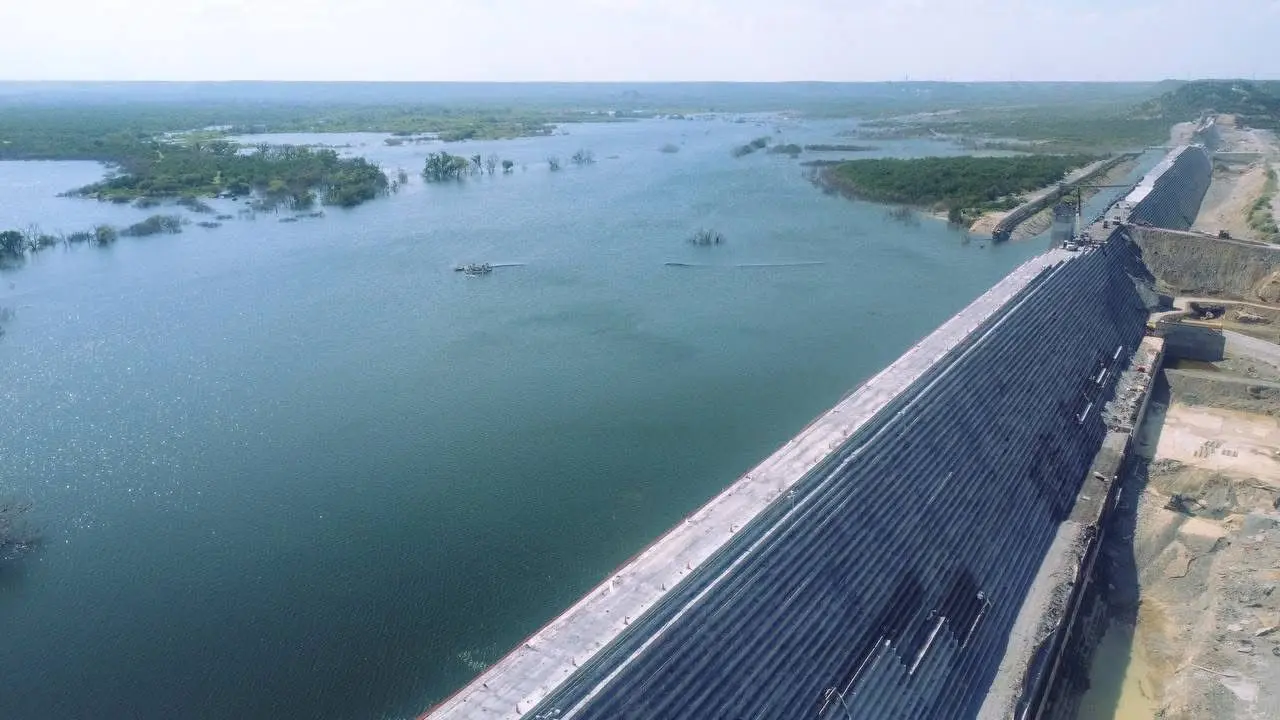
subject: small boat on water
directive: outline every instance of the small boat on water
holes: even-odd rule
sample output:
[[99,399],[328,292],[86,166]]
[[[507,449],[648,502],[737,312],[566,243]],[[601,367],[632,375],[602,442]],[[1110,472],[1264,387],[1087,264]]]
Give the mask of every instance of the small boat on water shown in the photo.
[[471,263],[469,264],[456,266],[454,271],[462,272],[469,276],[477,276],[487,274],[493,272],[493,266],[488,263]]

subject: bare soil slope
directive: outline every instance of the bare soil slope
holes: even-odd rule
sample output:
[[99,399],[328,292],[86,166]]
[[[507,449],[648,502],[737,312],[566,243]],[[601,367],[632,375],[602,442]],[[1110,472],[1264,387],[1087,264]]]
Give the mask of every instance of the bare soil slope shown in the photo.
[[1246,166],[1216,164],[1211,181],[1192,229],[1212,234],[1226,229],[1232,237],[1253,239],[1254,233],[1248,223],[1249,209],[1262,193],[1266,178],[1266,163],[1256,162]]

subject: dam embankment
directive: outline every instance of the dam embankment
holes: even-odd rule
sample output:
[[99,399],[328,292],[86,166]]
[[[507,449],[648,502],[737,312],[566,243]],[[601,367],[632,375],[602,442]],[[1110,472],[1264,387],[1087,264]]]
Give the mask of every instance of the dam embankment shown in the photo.
[[[1119,474],[1146,406],[1152,369],[1159,366],[1163,342],[1144,336],[1144,325],[1158,298],[1135,247],[1122,229],[1079,254],[1054,249],[1023,265],[718,496],[616,571],[589,594],[425,717],[570,718],[846,717],[1048,717],[1064,711],[1074,697],[1098,618],[1096,559]],[[1181,147],[1168,157],[1132,208],[1177,219],[1197,182],[1197,154]]]

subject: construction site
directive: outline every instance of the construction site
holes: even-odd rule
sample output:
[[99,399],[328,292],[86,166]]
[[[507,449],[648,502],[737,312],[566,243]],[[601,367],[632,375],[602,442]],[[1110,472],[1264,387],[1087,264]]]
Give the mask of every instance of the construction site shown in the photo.
[[1278,158],[1275,137],[1269,132],[1237,127],[1232,118],[1210,117],[1196,126],[1175,128],[1175,138],[1200,140],[1213,151],[1211,181],[1195,213],[1124,228],[1163,304],[1147,323],[1148,342],[1159,344],[1164,364],[1152,376],[1149,404],[1135,429],[1131,450],[1116,477],[1115,507],[1102,533],[1101,552],[1094,570],[1095,587],[1079,625],[1072,672],[1066,673],[1050,716],[1086,720],[1156,718],[1280,718],[1280,344],[1280,247],[1248,217],[1260,203],[1271,202],[1262,179]]
[[[855,391],[464,688],[424,716],[431,718],[971,718],[1280,718],[1280,344],[1280,248],[1255,216],[1272,198],[1248,176],[1269,172],[1277,155],[1274,137],[1211,115],[1175,131],[1175,145],[1128,186],[1109,182],[1131,157],[1087,167],[1070,187],[1035,197],[1018,215],[1030,219],[1074,190],[1078,199],[1069,231]],[[1083,194],[1088,184],[1105,202],[1086,214]],[[992,231],[1010,237],[1019,223],[1007,222]]]

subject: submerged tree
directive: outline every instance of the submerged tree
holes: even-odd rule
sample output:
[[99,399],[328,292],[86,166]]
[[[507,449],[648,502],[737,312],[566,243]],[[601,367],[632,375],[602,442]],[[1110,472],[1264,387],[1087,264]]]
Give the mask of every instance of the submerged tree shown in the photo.
[[438,182],[461,179],[468,169],[470,164],[466,158],[453,155],[445,151],[437,153],[432,153],[428,155],[422,175],[427,182]]
[[556,156],[549,156],[547,159],[548,166],[551,171],[558,171],[561,167],[559,158]]
[[0,254],[6,255],[14,257],[19,257],[25,253],[26,247],[26,236],[20,231],[14,230],[0,231]]
[[29,529],[22,520],[22,516],[30,509],[30,503],[23,503],[10,500],[0,500],[0,560],[12,559],[34,548],[38,543],[39,539],[37,533]]
[[107,225],[97,225],[94,230],[94,239],[97,244],[101,246],[109,245],[117,240],[119,236],[118,232],[114,227]]
[[174,215],[153,215],[145,220],[134,224],[121,231],[122,235],[133,237],[144,237],[159,234],[176,234],[181,233],[184,222],[182,217]]
[[695,232],[689,239],[692,244],[703,246],[716,245],[722,244],[725,239],[723,234],[718,231],[703,228]]
[[502,160],[502,166],[504,174],[510,174],[513,170],[514,162],[510,160]]
[[571,156],[571,161],[575,164],[580,166],[595,163],[595,157],[593,151],[586,149],[580,149]]
[[499,156],[495,154],[490,154],[485,159],[485,166],[487,173],[491,176],[495,173],[500,161]]

